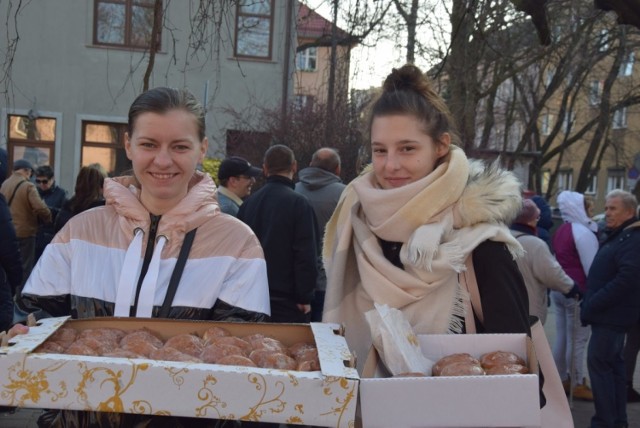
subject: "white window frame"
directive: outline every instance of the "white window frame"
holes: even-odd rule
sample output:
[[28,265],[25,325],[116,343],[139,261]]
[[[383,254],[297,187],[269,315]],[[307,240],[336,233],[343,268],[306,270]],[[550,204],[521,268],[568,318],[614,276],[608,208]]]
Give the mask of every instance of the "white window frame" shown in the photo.
[[572,129],[573,124],[575,121],[576,117],[576,113],[572,111],[571,111],[567,113],[569,114],[565,114],[562,127],[563,133],[567,134],[570,130],[571,127]]
[[573,170],[569,169],[563,169],[558,172],[556,182],[558,191],[565,190],[572,190],[573,180]]
[[623,108],[616,110],[613,115],[612,120],[612,128],[615,129],[622,129],[627,128],[628,123],[627,122],[627,107],[623,107]]
[[585,191],[585,194],[592,195],[597,195],[598,181],[598,176],[597,171],[592,171],[591,173],[589,185]]
[[547,112],[542,116],[541,129],[541,135],[546,136],[550,135],[552,126],[553,126],[553,115]]
[[308,72],[317,70],[317,62],[318,56],[317,47],[313,46],[306,49],[302,51],[297,53],[296,60],[296,66],[297,70],[302,71]]
[[620,67],[618,75],[622,77],[629,76],[633,75],[633,70],[635,59],[635,53],[632,51],[627,54],[624,59]]
[[625,170],[622,168],[612,168],[608,170],[607,177],[607,188],[606,192],[607,194],[613,190],[618,189],[625,189]]
[[596,106],[600,104],[602,95],[603,87],[603,80],[594,80],[590,82],[589,97],[589,104],[592,106]]
[[609,30],[607,29],[603,29],[599,31],[598,40],[598,50],[601,52],[606,52],[609,48]]

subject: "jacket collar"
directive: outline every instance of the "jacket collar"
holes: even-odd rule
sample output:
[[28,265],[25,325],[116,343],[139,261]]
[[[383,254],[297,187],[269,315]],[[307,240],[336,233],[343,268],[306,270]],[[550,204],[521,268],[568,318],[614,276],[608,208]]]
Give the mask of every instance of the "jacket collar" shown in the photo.
[[293,181],[287,177],[280,175],[275,174],[268,177],[267,178],[267,183],[271,183],[282,184],[287,186],[294,190],[295,186],[295,185]]

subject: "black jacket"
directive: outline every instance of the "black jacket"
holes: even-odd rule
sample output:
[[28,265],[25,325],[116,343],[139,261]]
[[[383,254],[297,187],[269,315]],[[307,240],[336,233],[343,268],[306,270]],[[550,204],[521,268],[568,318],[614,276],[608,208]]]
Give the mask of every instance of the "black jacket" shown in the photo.
[[13,317],[13,296],[17,287],[21,284],[23,275],[22,262],[19,250],[19,246],[14,226],[12,222],[10,211],[4,196],[0,193],[0,302],[0,331],[5,331],[11,324]]
[[45,248],[52,240],[55,234],[54,224],[59,213],[67,199],[67,192],[63,189],[55,184],[43,192],[38,186],[38,192],[41,197],[49,208],[52,216],[52,223],[44,224],[39,224],[36,236],[36,261],[40,256]]
[[309,304],[313,297],[317,273],[316,256],[317,258],[316,237],[318,233],[314,212],[306,197],[294,191],[294,184],[290,179],[277,175],[267,177],[267,183],[259,190],[248,198],[240,207],[238,218],[250,226],[259,239],[264,251],[271,298],[280,298],[289,299],[298,304]]
[[634,218],[624,223],[618,228],[612,231],[602,243],[592,263],[587,279],[587,290],[582,303],[581,322],[585,325],[591,324],[606,326],[618,331],[625,331],[630,327],[638,322],[640,315],[640,287],[638,283],[640,276],[640,223]]

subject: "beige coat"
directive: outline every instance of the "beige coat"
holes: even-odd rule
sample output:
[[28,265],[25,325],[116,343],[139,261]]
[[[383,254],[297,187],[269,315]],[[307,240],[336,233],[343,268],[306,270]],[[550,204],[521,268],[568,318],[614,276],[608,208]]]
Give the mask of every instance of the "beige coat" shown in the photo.
[[35,237],[38,227],[38,219],[44,223],[51,223],[52,219],[51,213],[46,204],[39,195],[36,186],[32,183],[24,178],[19,172],[15,172],[3,182],[0,191],[5,197],[8,203],[11,198],[15,190],[19,183],[24,182],[17,190],[10,206],[12,220],[16,230],[16,236],[20,239],[22,238]]
[[513,230],[511,232],[525,250],[525,254],[516,260],[525,282],[528,294],[530,315],[536,315],[544,325],[546,320],[548,303],[547,288],[566,294],[573,288],[574,282],[564,271],[550,251],[546,243],[536,236]]

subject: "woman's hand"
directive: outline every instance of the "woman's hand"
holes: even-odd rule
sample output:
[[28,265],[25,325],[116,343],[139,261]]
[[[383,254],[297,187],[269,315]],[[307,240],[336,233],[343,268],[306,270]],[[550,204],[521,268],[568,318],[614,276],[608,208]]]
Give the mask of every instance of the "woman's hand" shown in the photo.
[[23,334],[27,334],[29,330],[29,327],[25,325],[21,324],[15,324],[8,332],[8,338],[10,339],[18,335]]

